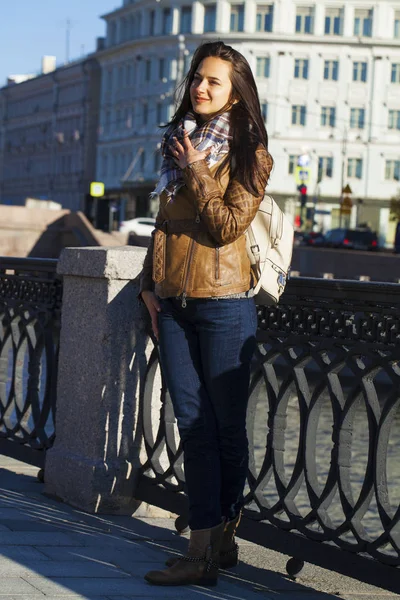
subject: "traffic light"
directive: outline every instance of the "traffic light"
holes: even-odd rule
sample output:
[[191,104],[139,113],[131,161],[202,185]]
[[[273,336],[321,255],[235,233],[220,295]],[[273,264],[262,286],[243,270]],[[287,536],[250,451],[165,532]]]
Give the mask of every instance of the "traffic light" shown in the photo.
[[301,207],[303,207],[306,205],[307,201],[307,186],[303,183],[298,186],[298,190],[300,193],[300,197]]

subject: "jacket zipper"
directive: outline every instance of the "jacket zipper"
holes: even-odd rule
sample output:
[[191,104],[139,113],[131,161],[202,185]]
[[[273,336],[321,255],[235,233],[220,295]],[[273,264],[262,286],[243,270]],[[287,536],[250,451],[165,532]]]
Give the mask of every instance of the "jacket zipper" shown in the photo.
[[216,246],[215,248],[216,254],[216,258],[215,275],[215,279],[218,280],[219,280],[220,276],[220,267],[219,269],[220,255],[219,250],[220,250],[219,246]]
[[[190,245],[188,263],[187,261],[186,273],[184,281],[183,291],[181,296],[182,308],[186,308],[187,304],[186,297],[187,299],[187,294],[186,289],[190,273],[190,268],[193,256],[194,250],[194,246],[195,242],[194,238],[191,238]],[[197,212],[195,222],[198,223],[200,222],[200,216]]]

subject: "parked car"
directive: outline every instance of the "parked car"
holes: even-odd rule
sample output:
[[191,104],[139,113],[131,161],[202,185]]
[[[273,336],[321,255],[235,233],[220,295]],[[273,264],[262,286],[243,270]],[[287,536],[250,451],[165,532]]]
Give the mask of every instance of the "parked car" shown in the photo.
[[358,228],[354,229],[342,228],[337,228],[329,231],[325,234],[323,243],[322,245],[326,247],[337,248],[343,248],[359,250],[378,250],[378,240],[376,232],[374,232],[367,228]]
[[320,246],[324,244],[325,237],[324,236],[321,232],[317,232],[311,231],[304,235],[302,244],[309,246]]
[[140,237],[150,237],[155,225],[155,219],[148,217],[140,217],[125,221],[122,221],[120,224],[119,231],[123,233],[130,233],[135,236]]

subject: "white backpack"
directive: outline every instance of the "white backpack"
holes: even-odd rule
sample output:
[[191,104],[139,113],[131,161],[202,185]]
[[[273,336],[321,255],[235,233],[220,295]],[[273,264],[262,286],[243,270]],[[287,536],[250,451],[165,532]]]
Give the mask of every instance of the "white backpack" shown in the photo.
[[278,303],[280,297],[284,290],[288,278],[293,248],[294,228],[271,196],[265,195],[257,213],[246,233],[246,240],[247,252],[250,260],[253,273],[257,282],[254,289],[257,303],[264,305],[270,305]]

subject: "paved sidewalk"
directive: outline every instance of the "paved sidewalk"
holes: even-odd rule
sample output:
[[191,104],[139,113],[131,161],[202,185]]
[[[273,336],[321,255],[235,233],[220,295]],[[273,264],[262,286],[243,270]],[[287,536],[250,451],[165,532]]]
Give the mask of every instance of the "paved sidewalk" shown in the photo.
[[120,600],[152,598],[178,599],[275,600],[333,600],[338,597],[347,600],[373,600],[400,599],[400,595],[393,594],[309,565],[305,567],[302,578],[294,582],[284,576],[287,557],[247,542],[240,542],[242,563],[236,569],[222,573],[218,587],[204,588],[198,586],[165,588],[149,586],[142,577],[148,570],[161,567],[171,551],[178,552],[186,546],[186,540],[176,535],[173,519],[151,519],[89,515],[42,496],[43,486],[35,479],[38,469],[0,456],[0,600],[34,600],[43,599],[76,600],[83,598],[98,600]]

